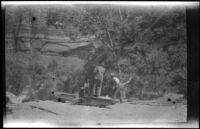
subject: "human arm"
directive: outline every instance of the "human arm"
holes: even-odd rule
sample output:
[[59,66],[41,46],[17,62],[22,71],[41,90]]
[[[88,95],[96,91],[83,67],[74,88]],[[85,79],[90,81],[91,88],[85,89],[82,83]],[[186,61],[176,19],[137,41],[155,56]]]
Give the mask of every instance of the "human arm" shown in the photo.
[[123,86],[127,85],[129,83],[131,83],[129,82],[133,79],[132,78],[131,76],[128,81],[124,83],[122,83]]

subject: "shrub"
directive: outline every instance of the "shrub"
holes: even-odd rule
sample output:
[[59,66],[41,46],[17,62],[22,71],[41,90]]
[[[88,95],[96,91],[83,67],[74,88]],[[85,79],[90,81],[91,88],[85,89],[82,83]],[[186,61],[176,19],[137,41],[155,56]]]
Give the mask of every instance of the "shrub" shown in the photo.
[[20,63],[12,61],[7,61],[6,64],[6,90],[7,90],[15,94],[16,95],[20,95],[20,94],[23,90],[30,82],[30,77],[27,71]]
[[83,71],[76,71],[74,72],[67,76],[69,77],[65,80],[63,90],[66,92],[73,93],[79,90],[80,88],[84,83],[86,79],[85,78],[83,73],[81,72]]

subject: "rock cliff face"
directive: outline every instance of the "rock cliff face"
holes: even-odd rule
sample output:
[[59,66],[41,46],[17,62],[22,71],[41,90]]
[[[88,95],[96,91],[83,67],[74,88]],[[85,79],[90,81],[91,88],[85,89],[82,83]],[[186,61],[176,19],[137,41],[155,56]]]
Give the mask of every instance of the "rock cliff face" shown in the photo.
[[[7,9],[6,13],[7,19],[11,19],[16,20],[13,18],[11,14],[15,15],[18,11],[18,16],[21,16],[21,22],[20,26],[15,25],[15,21],[7,26],[9,26],[9,27],[6,31],[6,49],[12,50],[15,41],[16,39],[20,50],[23,51],[29,51],[38,50],[42,52],[62,52],[66,51],[80,47],[89,45],[95,42],[95,38],[93,35],[85,36],[80,35],[75,39],[77,40],[72,40],[68,37],[65,36],[64,30],[49,26],[46,25],[46,20],[47,10],[46,8],[28,7],[24,8],[18,7],[19,8],[10,7],[5,8]],[[18,30],[18,33],[14,35],[12,30],[10,29]],[[12,29],[11,26],[15,26]]]

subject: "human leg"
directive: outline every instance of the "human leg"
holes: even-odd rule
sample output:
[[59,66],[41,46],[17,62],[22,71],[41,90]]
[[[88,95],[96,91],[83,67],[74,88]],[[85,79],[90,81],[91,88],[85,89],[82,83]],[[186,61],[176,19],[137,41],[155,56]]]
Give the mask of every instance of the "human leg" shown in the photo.
[[101,96],[102,84],[103,81],[98,80],[100,81],[98,81],[97,92],[97,97],[100,97]]
[[124,91],[122,87],[120,90],[120,103],[122,103],[124,98]]
[[92,92],[92,96],[95,96],[96,94],[96,84],[94,83]]
[[114,95],[113,98],[116,99],[117,98],[117,94],[120,92],[120,88],[117,88],[115,92],[114,91]]

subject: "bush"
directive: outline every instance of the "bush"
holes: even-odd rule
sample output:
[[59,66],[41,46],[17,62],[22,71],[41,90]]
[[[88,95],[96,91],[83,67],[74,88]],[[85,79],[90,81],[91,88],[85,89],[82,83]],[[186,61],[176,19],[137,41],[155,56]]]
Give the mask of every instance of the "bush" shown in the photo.
[[15,94],[16,95],[20,95],[20,94],[27,85],[29,85],[30,81],[29,82],[30,78],[30,77],[27,71],[20,63],[12,61],[7,61],[6,64],[6,90],[7,90]]
[[48,64],[47,69],[49,72],[56,73],[58,71],[56,71],[58,67],[58,63],[54,60]]
[[68,74],[68,78],[69,79],[65,80],[64,84],[63,91],[71,93],[74,93],[80,89],[80,88],[84,83],[86,79],[85,78],[83,73],[81,72],[83,71],[76,71],[74,72],[69,75]]

